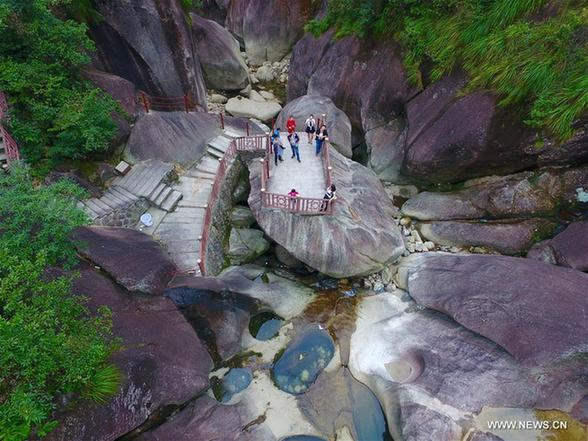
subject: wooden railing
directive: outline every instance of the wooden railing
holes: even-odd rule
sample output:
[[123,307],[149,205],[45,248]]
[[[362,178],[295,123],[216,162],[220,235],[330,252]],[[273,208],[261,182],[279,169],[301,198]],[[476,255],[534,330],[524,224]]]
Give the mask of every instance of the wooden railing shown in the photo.
[[0,135],[3,139],[3,143],[6,156],[6,160],[9,167],[12,162],[20,160],[20,155],[18,145],[16,142],[2,124],[2,120],[7,116],[8,106],[5,94],[2,92],[0,92]]
[[152,110],[157,111],[184,111],[188,113],[196,110],[197,106],[193,98],[188,94],[177,97],[153,96],[146,93],[147,92],[140,91],[138,97],[139,102],[143,107],[146,113],[148,113]]

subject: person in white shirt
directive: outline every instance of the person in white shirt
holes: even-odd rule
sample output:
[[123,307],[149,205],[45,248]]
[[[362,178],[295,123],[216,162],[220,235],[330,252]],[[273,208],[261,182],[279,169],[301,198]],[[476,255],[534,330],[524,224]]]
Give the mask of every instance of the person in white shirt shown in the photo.
[[314,135],[316,131],[316,122],[312,113],[306,120],[305,123],[305,130],[308,136],[308,143],[311,144],[314,138]]

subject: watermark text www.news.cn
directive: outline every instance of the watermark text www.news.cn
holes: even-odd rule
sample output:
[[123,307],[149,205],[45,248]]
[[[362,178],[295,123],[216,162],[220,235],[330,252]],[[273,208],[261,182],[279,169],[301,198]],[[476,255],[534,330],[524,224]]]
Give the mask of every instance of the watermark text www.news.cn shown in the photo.
[[492,420],[487,422],[488,429],[491,430],[566,430],[568,427],[568,421],[534,420]]

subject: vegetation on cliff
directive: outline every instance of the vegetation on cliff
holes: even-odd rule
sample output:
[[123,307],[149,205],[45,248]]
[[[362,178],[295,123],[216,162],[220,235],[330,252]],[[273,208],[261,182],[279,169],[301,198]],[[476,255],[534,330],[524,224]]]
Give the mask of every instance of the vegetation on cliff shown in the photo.
[[467,91],[477,88],[493,90],[501,97],[501,105],[518,105],[525,109],[527,124],[544,129],[561,139],[570,137],[574,131],[574,123],[586,115],[588,108],[588,8],[583,1],[565,0],[556,2],[548,0],[433,0],[425,2],[418,0],[329,0],[328,14],[322,19],[309,22],[308,29],[317,35],[334,26],[338,37],[355,34],[361,37],[394,38],[405,48],[405,63],[410,77],[418,86],[423,86],[423,70],[433,82],[460,66],[469,74],[470,80]]
[[0,440],[11,441],[28,439],[33,433],[42,437],[57,424],[50,419],[58,395],[75,393],[99,401],[118,389],[119,371],[107,361],[117,342],[112,336],[110,313],[107,309],[100,309],[97,314],[90,314],[82,296],[71,294],[72,278],[60,270],[55,274],[57,266],[70,267],[75,261],[75,250],[68,237],[73,228],[86,223],[85,215],[74,206],[81,190],[71,182],[63,181],[48,187],[35,187],[30,179],[28,169],[14,166],[9,175],[0,173]]
[[69,7],[80,13],[85,10],[78,3],[67,0],[14,0],[0,4],[0,90],[8,94],[12,113],[9,123],[14,136],[18,139],[28,161],[34,165],[48,159],[52,162],[85,157],[90,153],[104,151],[117,129],[110,115],[117,107],[113,99],[92,86],[82,75],[82,69],[90,63],[89,51],[94,47],[86,32],[86,25],[62,18]]

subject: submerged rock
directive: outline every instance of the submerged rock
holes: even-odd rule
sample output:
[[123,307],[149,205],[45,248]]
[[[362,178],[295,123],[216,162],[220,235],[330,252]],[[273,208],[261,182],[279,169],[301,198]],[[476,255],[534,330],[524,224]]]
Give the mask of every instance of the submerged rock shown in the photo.
[[163,248],[149,236],[141,232],[131,229],[112,227],[80,227],[73,232],[72,237],[80,254],[94,264],[100,267],[109,274],[120,284],[130,291],[137,291],[152,294],[160,294],[165,288],[174,275],[177,269]]
[[275,441],[273,435],[267,430],[254,423],[257,415],[251,415],[250,411],[243,405],[239,404],[233,405],[222,405],[206,395],[199,398],[175,415],[153,430],[145,432],[138,437],[136,441],[183,441],[212,440],[216,439],[224,441]]
[[190,326],[170,300],[162,297],[132,296],[99,273],[83,265],[81,269],[81,277],[75,280],[75,291],[88,297],[91,311],[106,305],[113,313],[113,334],[121,339],[121,349],[113,355],[112,360],[123,372],[123,383],[118,393],[104,404],[99,404],[88,401],[78,402],[64,410],[58,410],[54,417],[61,424],[44,439],[51,441],[100,441],[108,439],[117,439],[138,427],[157,414],[178,407],[204,391],[209,385],[208,374],[213,364],[206,350]]
[[201,17],[195,14],[190,14],[192,25],[192,33],[195,45],[202,67],[206,84],[209,89],[239,91],[249,85],[249,75],[247,66],[241,55],[238,44],[228,30],[215,22]]
[[449,315],[459,323],[501,345],[520,362],[531,365],[541,365],[581,354],[588,351],[588,299],[586,295],[588,275],[577,271],[556,267],[529,259],[482,255],[452,255],[441,253],[425,253],[411,256],[400,263],[398,274],[398,286],[406,290],[418,303]]
[[248,387],[252,380],[252,375],[250,370],[246,368],[233,368],[218,381],[218,392],[219,396],[215,395],[219,401],[225,403],[230,401],[234,395],[242,391]]
[[250,166],[251,192],[249,198],[249,204],[260,226],[270,238],[282,246],[297,259],[327,275],[340,278],[370,274],[382,270],[400,256],[404,250],[404,242],[394,219],[397,212],[379,180],[370,170],[344,157],[331,148],[331,160],[333,181],[337,186],[337,200],[334,206],[332,215],[318,216],[310,216],[298,215],[276,209],[266,209],[261,207],[261,169],[257,161]]
[[321,372],[327,366],[334,354],[335,349],[333,341],[326,331],[315,328],[306,331],[296,337],[294,341],[290,343],[284,352],[275,363],[272,369],[273,378],[278,388],[291,394],[303,394],[313,383]]

